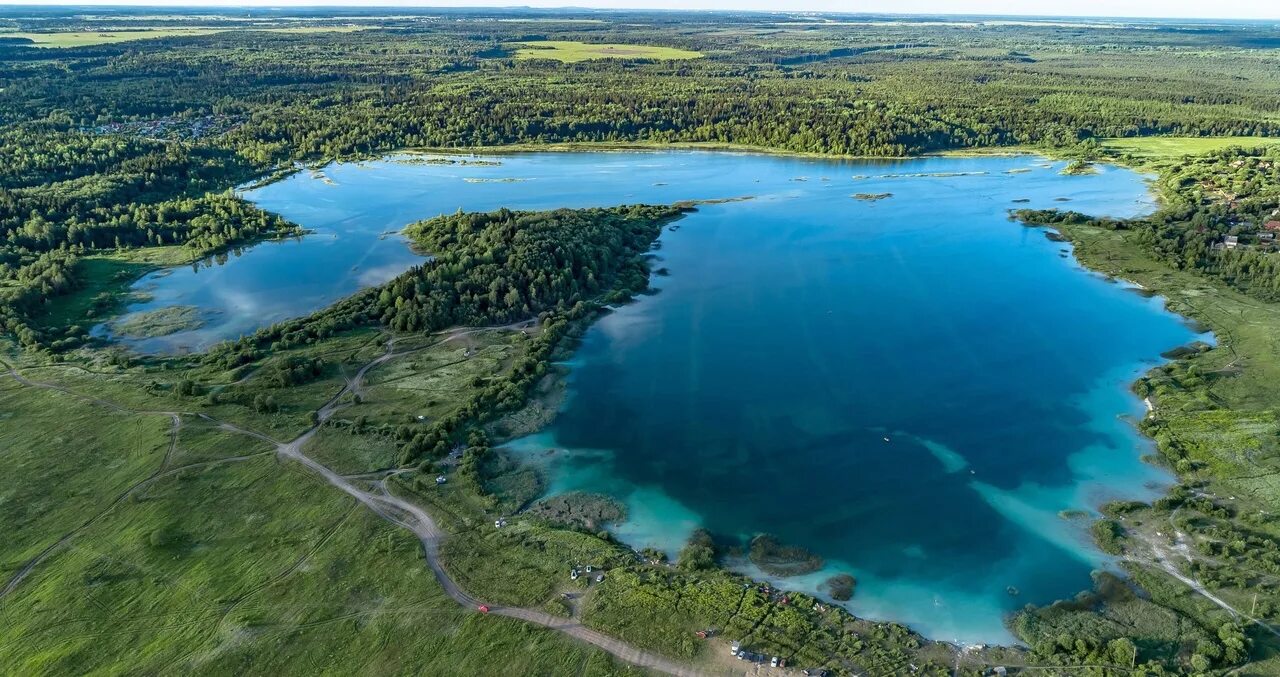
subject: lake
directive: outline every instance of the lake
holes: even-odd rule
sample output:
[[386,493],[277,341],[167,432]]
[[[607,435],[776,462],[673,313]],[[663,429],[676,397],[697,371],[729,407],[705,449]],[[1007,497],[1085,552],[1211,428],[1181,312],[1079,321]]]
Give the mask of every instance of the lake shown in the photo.
[[1113,166],[1085,176],[1061,176],[1062,163],[1031,157],[937,158],[886,162],[817,160],[748,154],[663,152],[501,154],[478,164],[428,164],[409,156],[326,167],[244,193],[247,198],[316,232],[297,240],[259,245],[223,261],[150,275],[137,284],[151,299],[128,308],[131,313],[177,304],[199,307],[206,323],[198,329],[125,342],[144,352],[196,350],[277,320],[310,312],[421,261],[395,232],[413,220],[457,210],[536,209],[752,196],[751,200],[704,206],[664,233],[657,255],[671,274],[654,278],[659,292],[618,309],[591,327],[572,361],[566,400],[552,426],[507,448],[546,468],[554,492],[585,490],[609,493],[628,505],[630,519],[615,530],[626,543],[677,551],[696,526],[739,540],[766,531],[824,556],[827,570],[782,582],[789,588],[813,590],[834,571],[851,571],[859,581],[850,609],[867,617],[902,621],[934,638],[965,642],[1010,642],[1001,618],[1010,610],[1071,595],[1090,585],[1089,571],[1111,565],[1089,542],[1086,521],[1069,515],[1112,499],[1150,499],[1164,490],[1171,476],[1139,460],[1154,449],[1132,427],[1145,408],[1126,386],[1169,349],[1198,337],[1160,302],[1080,268],[1064,245],[1006,219],[1010,207],[1056,207],[1126,217],[1154,208],[1142,176]]

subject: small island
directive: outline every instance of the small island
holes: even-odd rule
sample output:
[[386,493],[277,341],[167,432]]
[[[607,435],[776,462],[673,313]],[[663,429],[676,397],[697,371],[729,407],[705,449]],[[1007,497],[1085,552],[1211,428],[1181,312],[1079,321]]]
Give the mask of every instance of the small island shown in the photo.
[[852,598],[856,584],[856,580],[852,575],[845,573],[841,573],[828,578],[822,585],[822,589],[836,601],[847,601]]
[[821,569],[824,564],[822,557],[802,547],[784,544],[775,536],[768,534],[761,534],[751,540],[749,548],[749,561],[770,575],[782,577],[794,576],[812,573]]
[[1071,161],[1061,172],[1062,175],[1072,176],[1097,174],[1099,171],[1093,163],[1082,159],[1077,159]]

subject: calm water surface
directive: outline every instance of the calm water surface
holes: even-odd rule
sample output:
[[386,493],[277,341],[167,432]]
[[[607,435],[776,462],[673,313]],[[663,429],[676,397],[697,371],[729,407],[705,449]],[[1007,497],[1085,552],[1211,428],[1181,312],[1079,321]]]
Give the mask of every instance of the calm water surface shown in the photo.
[[[321,176],[305,173],[246,194],[257,203],[317,232],[294,242],[263,244],[218,264],[150,276],[139,283],[153,298],[129,311],[190,304],[205,310],[207,323],[200,329],[132,343],[147,352],[197,349],[284,318],[309,312],[419,262],[394,232],[413,220],[453,210],[532,209],[754,196],[755,200],[705,206],[663,235],[659,258],[672,275],[654,279],[661,292],[624,307],[592,326],[572,364],[568,397],[552,427],[509,446],[549,469],[554,491],[603,490],[628,504],[631,518],[617,533],[630,544],[676,550],[698,525],[735,538],[770,531],[825,556],[829,570],[784,583],[811,591],[834,570],[852,571],[860,582],[850,608],[861,615],[904,621],[934,638],[972,642],[1008,641],[1001,617],[1009,610],[1074,594],[1089,585],[1089,571],[1109,564],[1088,542],[1086,524],[1059,515],[1116,498],[1151,498],[1169,478],[1138,459],[1150,449],[1126,419],[1144,411],[1125,385],[1158,361],[1158,354],[1195,336],[1160,304],[1080,269],[1061,244],[1006,220],[1008,208],[1062,206],[1093,214],[1133,215],[1152,208],[1141,176],[1112,167],[1092,176],[1062,177],[1059,164],[1032,158],[935,158],[888,163],[840,162],[734,154],[657,152],[502,155],[499,166],[417,165],[390,160],[329,166]],[[853,193],[893,193],[877,201],[852,199]]]

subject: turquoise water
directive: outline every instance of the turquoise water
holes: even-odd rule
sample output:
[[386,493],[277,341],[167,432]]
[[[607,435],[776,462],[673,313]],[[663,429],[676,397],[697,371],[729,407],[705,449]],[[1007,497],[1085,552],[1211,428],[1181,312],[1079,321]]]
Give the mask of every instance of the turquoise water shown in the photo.
[[[1062,245],[1005,218],[1011,206],[1061,207],[1125,217],[1152,208],[1141,176],[1111,167],[1093,176],[1061,176],[1061,165],[1034,158],[932,158],[889,163],[836,162],[742,154],[639,152],[502,155],[499,166],[413,165],[389,161],[329,166],[324,179],[303,174],[246,194],[261,205],[318,232],[298,241],[258,246],[223,264],[146,280],[156,304],[197,305],[210,313],[205,328],[133,344],[144,351],[198,347],[325,304],[360,287],[385,279],[417,260],[397,237],[378,236],[419,218],[458,209],[542,208],[754,196],[753,200],[704,206],[664,234],[658,256],[671,275],[654,279],[660,292],[619,309],[590,328],[572,364],[568,397],[551,427],[510,447],[547,466],[555,492],[579,489],[608,492],[628,503],[631,518],[616,531],[629,544],[676,550],[698,525],[733,539],[767,531],[823,554],[832,570],[851,570],[860,581],[850,608],[861,615],[903,621],[935,638],[971,642],[1008,641],[1002,615],[1029,602],[1044,603],[1088,587],[1090,570],[1109,564],[1087,539],[1087,524],[1062,518],[1060,511],[1091,508],[1110,498],[1153,498],[1170,479],[1138,458],[1151,449],[1132,429],[1144,407],[1125,387],[1165,350],[1193,339],[1194,333],[1160,303],[1081,269]],[[785,581],[787,587],[814,589],[831,571]],[[894,193],[878,201],[852,199],[853,193]]]

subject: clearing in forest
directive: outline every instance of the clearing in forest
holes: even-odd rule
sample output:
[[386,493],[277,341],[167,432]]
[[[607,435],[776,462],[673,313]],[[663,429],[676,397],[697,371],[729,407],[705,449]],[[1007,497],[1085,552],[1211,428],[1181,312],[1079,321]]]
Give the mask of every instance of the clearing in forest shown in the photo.
[[1179,157],[1186,155],[1199,155],[1234,146],[1253,148],[1276,144],[1280,144],[1280,138],[1274,138],[1247,136],[1181,137],[1170,136],[1151,136],[1147,137],[1105,139],[1102,144],[1106,149],[1147,159],[1157,159]]
[[572,41],[539,41],[533,42],[510,43],[518,48],[515,57],[521,59],[552,59],[567,63],[596,59],[646,59],[669,60],[702,58],[703,54],[699,52],[660,46],[629,44],[587,43]]
[[198,28],[134,28],[91,31],[39,32],[0,32],[0,40],[13,39],[30,40],[27,46],[46,48],[66,48],[108,44],[140,40],[176,37],[187,37],[242,30],[257,30],[267,32],[295,33],[332,32],[350,32],[367,28],[363,26],[298,26],[273,28],[269,27],[248,29],[234,28],[214,28],[210,27]]

